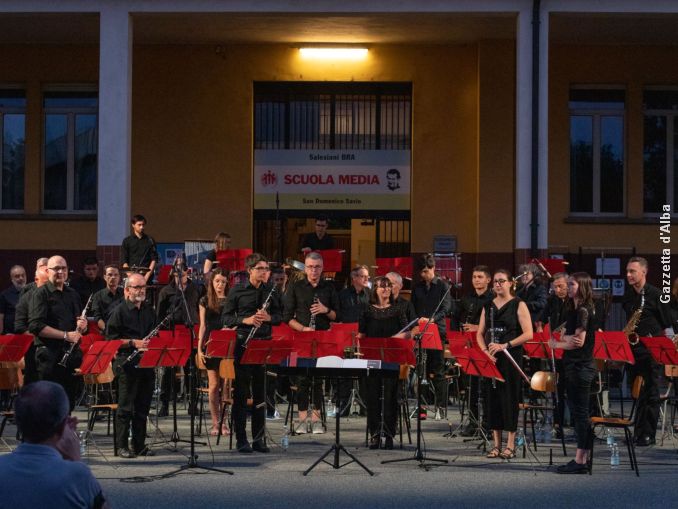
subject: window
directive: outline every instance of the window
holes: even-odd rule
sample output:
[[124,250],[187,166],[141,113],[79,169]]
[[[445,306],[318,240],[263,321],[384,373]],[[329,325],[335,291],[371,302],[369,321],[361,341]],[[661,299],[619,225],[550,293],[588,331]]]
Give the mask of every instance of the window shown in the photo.
[[674,201],[678,196],[678,121],[678,89],[674,90],[646,90],[643,95],[644,115],[643,174],[643,209],[646,214],[656,214],[662,212],[662,206],[666,204],[672,204],[672,213],[678,213],[678,207]]
[[574,214],[591,214],[620,215],[624,213],[624,123],[625,91],[617,89],[581,89],[577,88],[570,91],[570,211]]
[[96,92],[59,92],[44,93],[44,154],[43,209],[47,211],[92,212],[96,210],[97,174],[97,119],[98,97]]
[[0,127],[2,134],[2,144],[0,148],[2,190],[0,194],[0,209],[8,211],[20,211],[24,209],[24,182],[25,160],[25,109],[26,105],[25,92],[21,90],[0,90]]
[[260,82],[255,84],[255,149],[273,150],[277,149],[374,150],[405,150],[411,147],[411,85],[406,83],[273,83]]

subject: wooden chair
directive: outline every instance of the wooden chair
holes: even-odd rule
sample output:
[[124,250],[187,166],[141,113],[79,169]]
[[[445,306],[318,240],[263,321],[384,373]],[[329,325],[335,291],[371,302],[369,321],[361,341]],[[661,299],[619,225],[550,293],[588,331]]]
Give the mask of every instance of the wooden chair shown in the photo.
[[7,407],[0,412],[2,419],[0,423],[0,441],[11,451],[12,449],[3,437],[4,430],[8,421],[14,418],[14,412],[11,408],[13,403],[14,398],[23,384],[23,377],[22,373],[23,361],[18,363],[12,362],[0,362],[0,390],[5,390],[10,392],[10,399]]
[[[669,433],[672,439],[674,436],[674,431],[673,424],[676,411],[676,406],[678,403],[678,396],[676,393],[675,382],[675,378],[678,377],[678,365],[665,365],[665,375],[669,382],[666,392],[660,396],[660,402],[663,403],[661,407],[662,415],[661,436],[660,445],[663,445],[664,441],[667,416],[668,405],[671,404],[672,408],[671,414],[670,429]],[[673,390],[673,396],[671,393]]]
[[588,464],[590,475],[592,472],[595,437],[595,429],[598,425],[606,428],[623,429],[624,431],[631,467],[635,471],[637,476],[639,476],[638,466],[635,451],[635,445],[633,441],[633,433],[631,429],[634,425],[634,415],[638,399],[640,395],[643,385],[643,379],[640,375],[635,377],[632,387],[632,394],[633,404],[628,418],[602,417],[592,417],[591,420],[592,427],[589,438],[590,450],[590,454]]
[[[219,430],[222,430],[225,420],[230,431],[229,440],[229,449],[232,449],[234,432],[232,424],[232,412],[228,411],[228,420],[226,420],[226,410],[232,408],[233,403],[232,388],[235,377],[234,359],[222,359],[219,366],[219,376],[224,382],[221,394],[221,414],[219,422]],[[216,444],[218,445],[221,437],[221,433],[218,434]]]
[[109,363],[107,369],[102,373],[94,375],[85,375],[84,379],[84,383],[92,386],[95,394],[98,395],[99,386],[104,386],[108,385],[108,390],[111,395],[110,403],[94,404],[89,407],[88,412],[88,431],[91,435],[97,417],[100,412],[107,412],[107,436],[111,435],[111,420],[113,424],[113,444],[114,456],[118,455],[117,445],[115,440],[116,430],[116,417],[118,406],[113,397],[113,382],[115,377],[113,371],[112,364]]
[[205,397],[209,398],[209,388],[204,386],[203,383],[206,377],[207,369],[199,354],[195,354],[195,366],[198,371],[198,379],[201,383],[197,388],[197,392],[199,399],[198,421],[196,435],[200,436],[202,432],[202,426],[204,422],[207,429],[207,425],[205,421],[204,410],[204,403]]
[[[549,397],[553,398],[557,390],[556,378],[551,371],[537,371],[532,376],[530,385],[532,390],[543,393],[546,401],[548,401]],[[527,431],[527,416],[529,411],[534,451],[538,448],[535,429],[536,413],[541,412],[545,413],[550,412],[555,416],[556,408],[548,403],[542,404],[522,403],[519,404],[519,408],[523,413],[523,429]],[[561,444],[564,457],[567,453],[564,438],[564,433],[561,433]],[[523,443],[523,457],[526,457],[527,447],[526,440]]]

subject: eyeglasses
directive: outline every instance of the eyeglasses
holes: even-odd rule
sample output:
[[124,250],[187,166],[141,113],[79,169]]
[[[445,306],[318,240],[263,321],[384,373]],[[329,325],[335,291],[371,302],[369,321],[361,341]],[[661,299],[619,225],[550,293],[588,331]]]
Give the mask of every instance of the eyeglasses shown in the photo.
[[369,279],[369,275],[357,275],[356,277],[358,278],[365,279]]
[[311,270],[322,270],[323,268],[323,266],[321,265],[306,265],[305,268]]
[[136,290],[142,290],[147,288],[146,285],[135,285],[133,286],[129,286],[128,288]]
[[52,270],[52,271],[57,273],[60,272],[67,272],[68,268],[64,266],[58,266],[54,267],[48,267],[48,270]]
[[388,284],[387,284],[382,283],[377,285],[377,288],[388,289],[388,290],[392,290],[392,285]]
[[509,281],[506,279],[497,279],[499,280],[494,280],[493,283],[495,286],[498,285],[502,285]]

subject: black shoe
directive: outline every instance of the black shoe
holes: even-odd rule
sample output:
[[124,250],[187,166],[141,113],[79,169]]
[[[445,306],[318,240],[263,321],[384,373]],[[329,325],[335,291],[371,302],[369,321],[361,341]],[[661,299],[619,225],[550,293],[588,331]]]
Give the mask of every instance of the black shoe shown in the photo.
[[378,449],[380,445],[380,437],[378,436],[373,436],[370,440],[369,445],[369,449],[375,450],[373,449]]
[[558,427],[557,429],[556,427],[556,432],[555,436],[557,440],[562,440],[563,438],[563,432],[562,428]]
[[152,450],[147,446],[146,446],[140,451],[136,453],[137,456],[141,456],[150,457],[155,456],[155,452]]
[[557,468],[556,472],[560,474],[584,474],[588,473],[588,466],[585,464],[578,464],[575,460],[571,460],[568,464],[562,465]]
[[167,417],[169,414],[169,405],[165,403],[163,403],[158,412],[158,417]]
[[647,435],[643,435],[636,440],[636,446],[641,447],[645,447],[653,445],[655,445],[656,442],[654,438]]
[[270,448],[265,445],[263,441],[258,440],[253,443],[251,449],[254,451],[262,453],[268,453],[270,452]]
[[136,457],[134,453],[128,449],[124,448],[123,449],[119,449],[118,454],[119,457],[127,459],[135,458]]
[[388,436],[385,439],[385,443],[384,448],[387,450],[392,450],[394,447],[394,442],[392,437]]
[[236,445],[237,450],[239,453],[243,453],[248,454],[253,453],[253,449],[248,442],[239,443],[239,441]]
[[472,425],[468,425],[461,431],[460,436],[465,437],[471,437],[475,435],[477,431],[477,427]]

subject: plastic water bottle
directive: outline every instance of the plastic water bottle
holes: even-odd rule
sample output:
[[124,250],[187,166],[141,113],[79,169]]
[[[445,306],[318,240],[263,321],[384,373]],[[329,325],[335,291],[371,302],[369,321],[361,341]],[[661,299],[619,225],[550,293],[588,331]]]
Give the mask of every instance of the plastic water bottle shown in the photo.
[[611,446],[610,464],[611,469],[616,469],[619,467],[620,463],[620,459],[618,445],[615,443]]
[[553,427],[552,424],[552,419],[550,415],[548,415],[545,420],[545,423],[542,431],[543,433],[543,443],[548,444],[551,442],[552,436]]
[[524,431],[522,427],[521,426],[518,430],[515,441],[517,449],[518,448],[523,447],[525,440]]
[[606,428],[606,438],[607,446],[610,447],[614,446],[616,444],[616,440],[614,435],[612,433],[610,428]]
[[85,431],[79,431],[78,433],[80,452],[81,457],[85,456],[87,452],[87,432]]
[[284,451],[288,451],[287,450],[289,446],[289,430],[288,426],[284,426],[284,431],[283,435],[281,439],[281,446],[283,450]]

